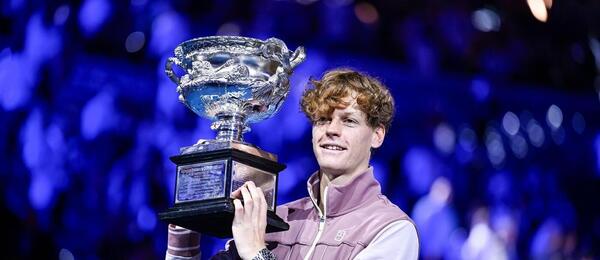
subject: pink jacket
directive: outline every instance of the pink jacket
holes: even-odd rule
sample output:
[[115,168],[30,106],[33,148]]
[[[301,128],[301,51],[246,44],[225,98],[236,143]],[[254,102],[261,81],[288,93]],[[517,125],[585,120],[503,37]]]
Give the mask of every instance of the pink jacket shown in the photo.
[[[317,198],[312,194],[319,194],[319,177],[318,172],[313,174],[309,179],[307,184],[310,197],[306,197],[283,205],[277,208],[277,214],[291,226],[288,231],[266,234],[266,240],[269,248],[279,260],[294,259],[304,259],[306,255],[310,253],[310,259],[352,259],[371,242],[378,233],[390,223],[401,220],[410,220],[406,214],[383,195],[379,184],[373,175],[371,167],[368,171],[358,176],[348,184],[341,186],[330,184],[325,191],[325,212],[321,213],[317,205]],[[235,255],[234,243],[229,243],[229,252],[223,252],[214,256],[215,259],[226,258],[225,255]]]
[[[277,210],[277,214],[290,224],[290,228],[287,232],[269,233],[266,238],[277,259],[302,259],[310,252],[312,244],[316,243],[311,254],[311,259],[352,259],[371,242],[377,233],[390,223],[403,219],[408,220],[408,216],[381,193],[381,187],[373,175],[371,167],[368,171],[358,176],[348,184],[341,186],[330,184],[324,193],[326,197],[324,203],[325,212],[321,215],[314,194],[319,194],[319,176],[318,172],[310,177],[307,184],[310,196],[281,206]],[[320,230],[320,237],[316,239]]]

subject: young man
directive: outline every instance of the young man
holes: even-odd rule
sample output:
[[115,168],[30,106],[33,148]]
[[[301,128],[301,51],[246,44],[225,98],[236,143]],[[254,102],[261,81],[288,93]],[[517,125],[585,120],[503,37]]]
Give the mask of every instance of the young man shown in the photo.
[[[369,164],[372,150],[381,146],[394,114],[394,101],[387,88],[374,78],[352,70],[340,69],[327,72],[320,81],[312,81],[314,88],[305,91],[301,104],[302,109],[312,123],[312,138],[313,150],[320,168],[308,180],[308,197],[277,207],[277,214],[291,225],[288,231],[265,234],[266,220],[266,205],[263,192],[250,181],[233,194],[238,198],[243,198],[244,205],[237,199],[233,200],[236,210],[232,228],[234,240],[228,244],[227,249],[215,255],[215,259],[234,259],[239,257],[243,259],[418,259],[418,238],[414,224],[406,214],[381,194],[380,187]],[[184,259],[199,258],[199,235],[170,225],[167,259]]]

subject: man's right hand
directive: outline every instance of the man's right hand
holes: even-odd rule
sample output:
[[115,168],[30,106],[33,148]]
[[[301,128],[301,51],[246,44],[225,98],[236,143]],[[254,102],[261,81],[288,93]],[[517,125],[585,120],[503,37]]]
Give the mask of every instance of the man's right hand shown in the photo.
[[[252,259],[258,254],[261,249],[265,248],[265,239],[267,207],[266,200],[262,190],[251,181],[249,181],[232,193],[234,199],[235,213],[232,226],[232,231],[237,251],[240,257],[245,260]],[[245,201],[243,205],[240,198]]]

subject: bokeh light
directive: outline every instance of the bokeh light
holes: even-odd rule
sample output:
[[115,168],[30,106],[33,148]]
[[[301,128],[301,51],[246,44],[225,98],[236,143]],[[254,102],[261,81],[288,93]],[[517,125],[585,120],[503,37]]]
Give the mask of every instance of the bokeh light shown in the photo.
[[138,51],[144,47],[145,41],[145,36],[143,32],[135,31],[137,32],[133,32],[127,36],[127,38],[125,42],[125,47],[127,51],[132,53]]
[[548,18],[548,12],[546,8],[546,3],[545,5],[544,0],[527,0],[527,3],[529,7],[531,12],[536,19],[542,22],[546,22]]
[[82,5],[79,11],[79,23],[80,27],[86,36],[91,36],[99,32],[110,17],[112,9],[111,2],[107,0],[84,0]]
[[453,129],[449,125],[442,123],[435,128],[433,136],[433,140],[435,145],[442,153],[447,154],[452,153],[454,150],[456,139],[456,135]]
[[546,119],[549,126],[554,130],[560,128],[562,124],[563,120],[563,114],[560,108],[559,107],[555,105],[551,105],[548,109],[546,116]]
[[371,4],[367,2],[356,3],[354,10],[355,14],[359,21],[360,21],[366,24],[373,24],[377,22],[379,18],[379,15],[377,9]]
[[501,20],[499,16],[493,10],[484,8],[477,10],[472,14],[471,19],[473,26],[477,29],[484,32],[499,31],[501,26]]
[[520,126],[519,118],[513,112],[509,111],[504,115],[504,116],[502,120],[502,124],[504,131],[510,135],[515,135],[519,132]]

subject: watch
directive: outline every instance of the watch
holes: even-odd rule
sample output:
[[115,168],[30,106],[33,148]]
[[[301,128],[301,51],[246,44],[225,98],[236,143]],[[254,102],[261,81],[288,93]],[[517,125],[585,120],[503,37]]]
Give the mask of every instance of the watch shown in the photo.
[[266,248],[264,248],[260,250],[256,256],[251,259],[253,260],[276,260],[275,256],[274,255],[271,251]]

